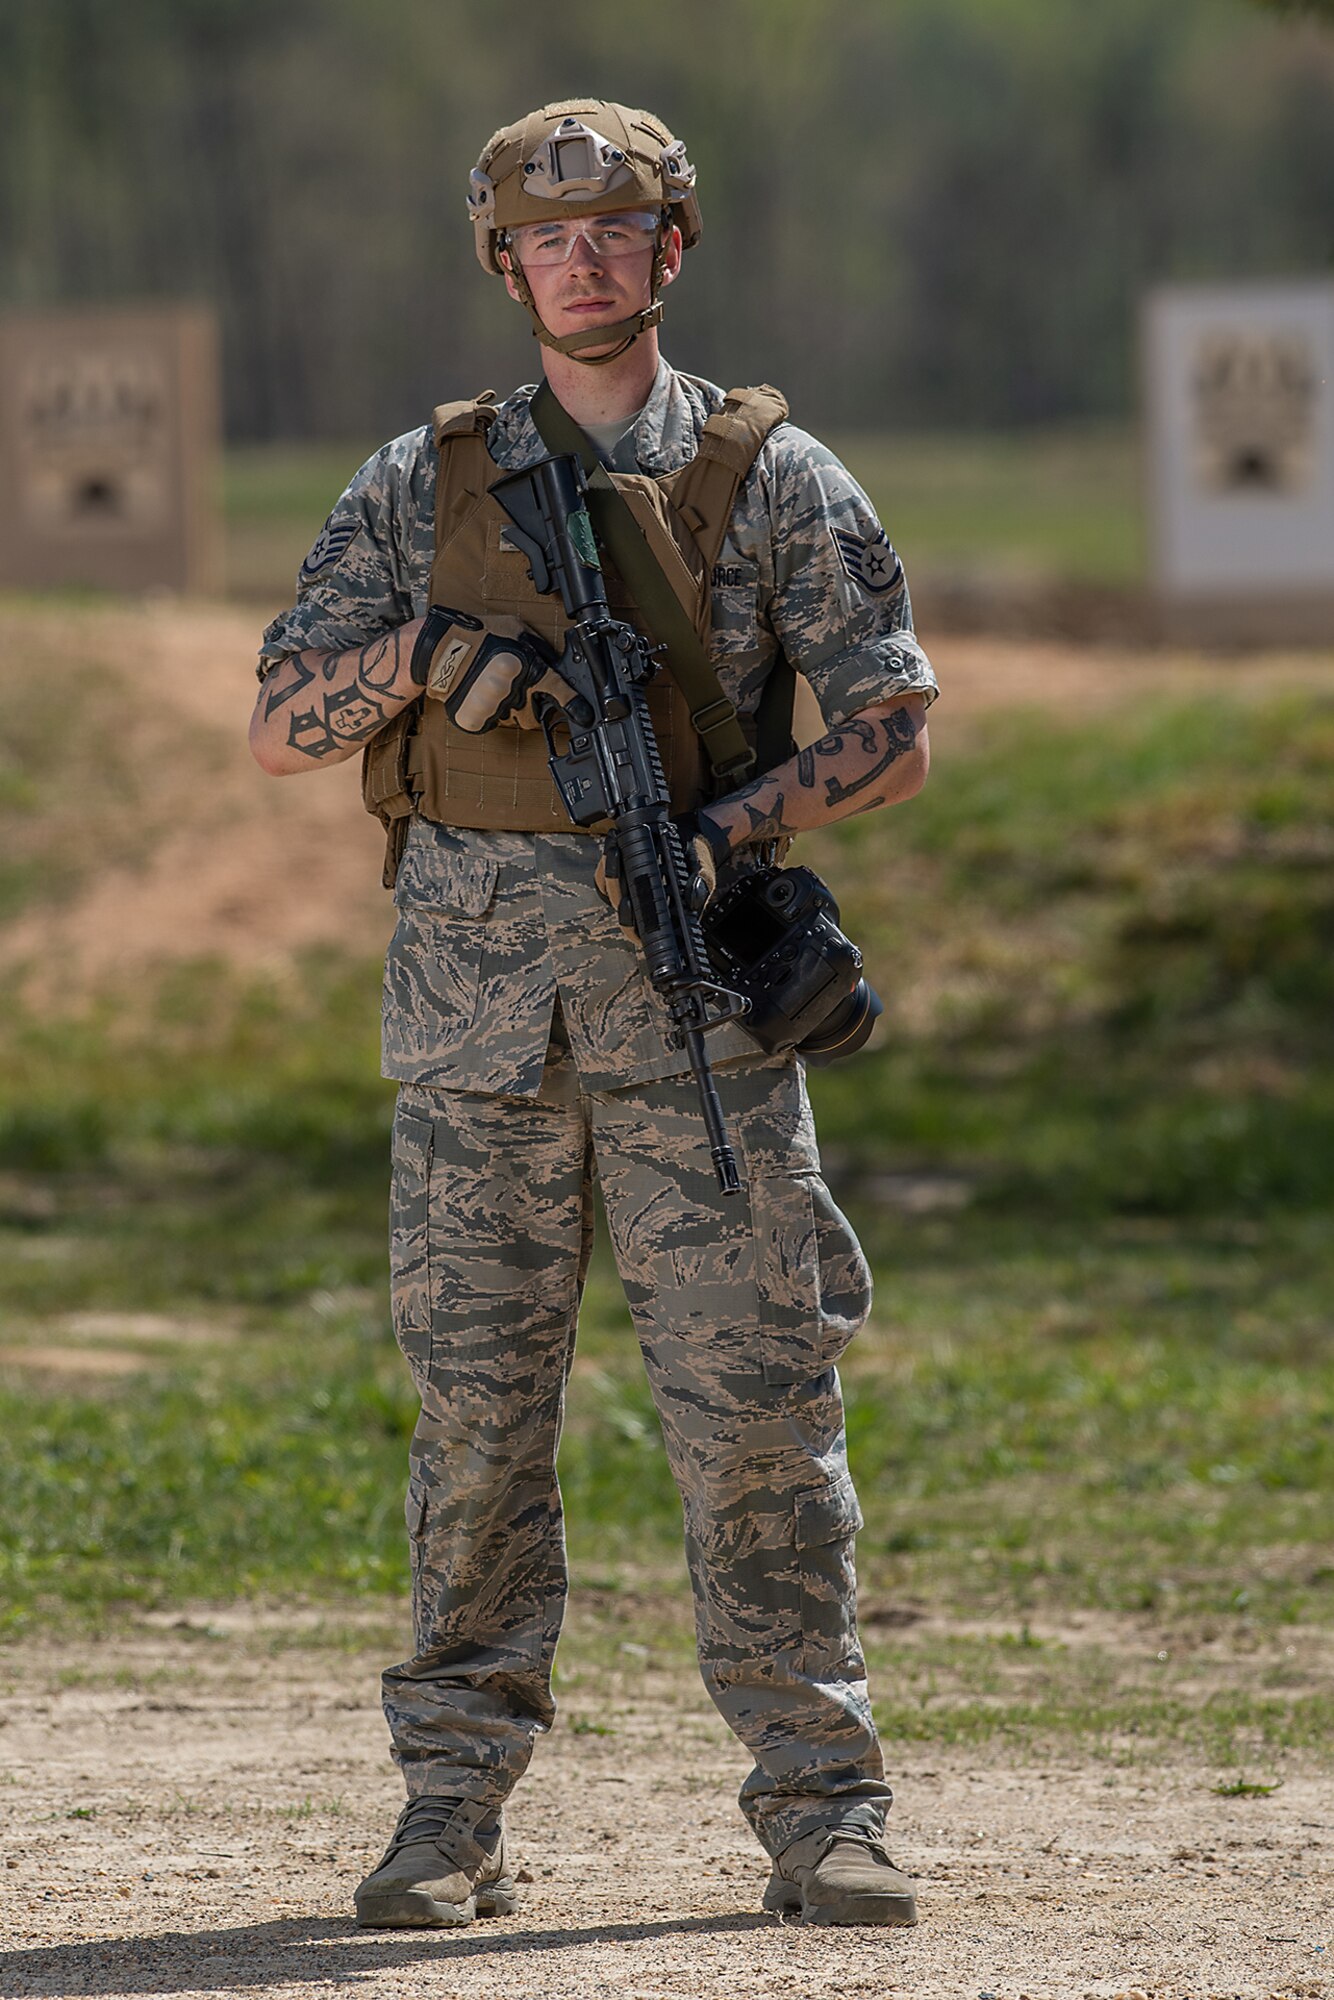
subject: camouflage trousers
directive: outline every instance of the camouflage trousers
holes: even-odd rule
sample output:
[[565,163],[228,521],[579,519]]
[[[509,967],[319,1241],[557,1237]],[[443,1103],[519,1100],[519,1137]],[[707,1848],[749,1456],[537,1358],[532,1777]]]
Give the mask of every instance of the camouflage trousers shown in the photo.
[[746,1186],[739,1197],[720,1198],[689,1076],[587,1094],[558,1029],[536,1100],[402,1085],[396,1114],[391,1228],[395,1330],[423,1402],[411,1450],[408,1501],[416,1656],[383,1675],[384,1708],[409,1793],[459,1797],[455,1848],[466,1857],[473,1828],[493,1814],[528,1764],[535,1736],[554,1720],[550,1675],[567,1590],[562,1515],[554,1460],[592,1231],[594,1166],[684,1513],[701,1673],[716,1707],[756,1761],[740,1792],[743,1812],[770,1853],[823,1824],[877,1834],[889,1801],[856,1631],[853,1536],[861,1521],[846,1459],[841,1391],[832,1363],[870,1310],[870,1276],[855,1237],[823,1184],[801,1066],[757,1059],[719,1069],[717,1081]]

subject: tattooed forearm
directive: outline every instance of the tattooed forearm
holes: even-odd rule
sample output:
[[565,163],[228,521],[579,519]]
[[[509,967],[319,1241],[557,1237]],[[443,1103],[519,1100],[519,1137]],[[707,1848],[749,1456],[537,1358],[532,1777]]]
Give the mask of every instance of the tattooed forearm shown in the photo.
[[287,657],[262,683],[251,725],[251,748],[262,766],[277,776],[348,758],[421,692],[411,680],[410,661],[420,621],[414,621],[355,648],[313,649]]
[[338,680],[343,687],[355,681],[378,696],[392,690],[404,660],[401,631],[396,630],[357,649],[331,649],[290,656],[266,683],[267,694],[265,716],[271,715],[317,678],[316,667],[326,684]]
[[921,696],[907,696],[849,719],[785,764],[706,808],[710,818],[726,828],[734,844],[752,844],[787,836],[913,795],[924,779],[926,766],[925,709]]

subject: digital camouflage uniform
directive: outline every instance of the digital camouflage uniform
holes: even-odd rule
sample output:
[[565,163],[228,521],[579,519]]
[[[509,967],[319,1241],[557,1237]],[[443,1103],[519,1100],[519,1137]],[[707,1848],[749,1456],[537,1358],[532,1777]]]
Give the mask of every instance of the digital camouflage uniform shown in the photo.
[[[454,1852],[468,1858],[471,1829],[494,1816],[554,1715],[549,1676],[567,1588],[555,1449],[591,1235],[594,1167],[683,1507],[702,1673],[718,1709],[756,1759],[741,1805],[770,1853],[819,1825],[877,1834],[888,1800],[855,1627],[852,1537],[861,1520],[848,1470],[835,1359],[870,1310],[870,1276],[854,1235],[823,1184],[801,1062],[764,1056],[735,1024],[708,1041],[745,1191],[720,1198],[688,1063],[629,938],[593,884],[600,843],[583,835],[458,830],[415,818],[399,871],[384,988],[383,1073],[398,1081],[391,1228],[394,1326],[422,1399],[407,1490],[417,1654],[384,1675],[385,1710],[409,1793],[459,1797]],[[812,685],[830,727],[900,690],[934,695],[934,675],[914,636],[903,573],[865,495],[825,447],[788,423],[771,433],[741,490],[712,585],[712,659],[727,695],[749,717],[781,649]],[[426,611],[437,456],[428,427],[390,443],[356,474],[303,566],[298,605],[267,629],[264,655],[357,645]],[[687,461],[723,392],[661,364],[646,409],[608,461],[615,470],[671,471]],[[545,455],[522,389],[500,407],[487,442],[499,470],[519,469]]]

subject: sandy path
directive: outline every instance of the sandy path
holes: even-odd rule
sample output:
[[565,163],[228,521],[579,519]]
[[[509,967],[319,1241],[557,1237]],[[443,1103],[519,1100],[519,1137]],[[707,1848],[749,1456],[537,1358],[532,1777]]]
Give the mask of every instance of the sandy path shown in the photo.
[[322,1992],[458,2000],[586,2000],[601,1994],[682,2000],[762,1995],[1074,1996],[1316,1996],[1328,1993],[1334,1802],[1327,1779],[1292,1770],[1271,1798],[1219,1799],[1211,1770],[1146,1754],[1129,1766],[1076,1762],[1067,1748],[1045,1763],[912,1747],[898,1755],[892,1849],[920,1874],[923,1921],[914,1933],[804,1931],[759,1914],[765,1867],[732,1803],[745,1763],[692,1680],[630,1659],[595,1712],[615,1733],[581,1734],[559,1724],[510,1810],[518,1864],[529,1880],[524,1911],[453,1934],[358,1933],[348,1917],[350,1888],[379,1848],[399,1802],[376,1703],[376,1674],[395,1638],[364,1633],[351,1648],[255,1631],[208,1636],[202,1622],[70,1650],[29,1644],[0,1652],[0,1993],[293,1996]]
[[70,617],[70,647],[92,648],[146,694],[144,712],[125,721],[144,741],[138,772],[145,801],[133,809],[166,820],[171,829],[143,865],[92,869],[78,897],[58,909],[33,908],[8,927],[0,944],[0,964],[41,968],[35,985],[59,988],[129,984],[142,969],[173,960],[217,956],[251,972],[281,968],[306,947],[332,945],[373,956],[382,950],[393,923],[390,900],[380,883],[384,838],[359,803],[359,766],[354,762],[298,779],[274,780],[260,771],[247,752],[246,729],[255,694],[253,667],[262,618],[233,608],[164,605],[87,615],[84,630]]

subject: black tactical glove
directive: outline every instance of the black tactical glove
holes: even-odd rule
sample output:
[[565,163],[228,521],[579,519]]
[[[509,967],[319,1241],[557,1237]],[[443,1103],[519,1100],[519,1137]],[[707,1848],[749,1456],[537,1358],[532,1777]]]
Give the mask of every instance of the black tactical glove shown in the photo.
[[526,727],[536,725],[530,699],[540,684],[558,699],[568,699],[571,691],[555,671],[557,655],[536,635],[509,619],[496,621],[490,628],[473,616],[444,606],[432,606],[414,650],[412,672],[430,697],[442,700],[450,720],[467,733],[482,734],[511,719]]

